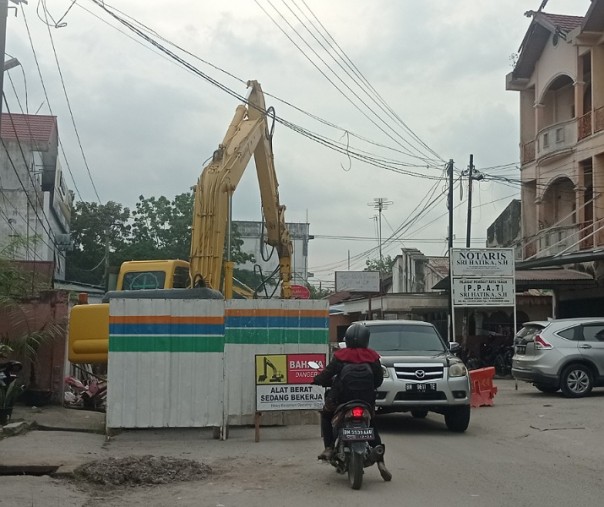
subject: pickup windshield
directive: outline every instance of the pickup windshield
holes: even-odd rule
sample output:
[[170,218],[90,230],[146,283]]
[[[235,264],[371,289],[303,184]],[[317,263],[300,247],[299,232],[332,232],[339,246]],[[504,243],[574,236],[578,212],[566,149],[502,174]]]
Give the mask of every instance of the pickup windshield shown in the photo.
[[396,355],[401,353],[432,352],[442,353],[447,350],[446,345],[436,329],[431,326],[407,324],[391,324],[386,325],[370,326],[370,342],[369,346],[382,355]]

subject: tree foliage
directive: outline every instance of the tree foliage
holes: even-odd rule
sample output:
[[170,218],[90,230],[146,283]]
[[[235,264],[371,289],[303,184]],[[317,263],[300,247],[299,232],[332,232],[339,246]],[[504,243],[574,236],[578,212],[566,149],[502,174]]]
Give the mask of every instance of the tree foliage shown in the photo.
[[366,259],[366,267],[363,271],[377,271],[384,275],[390,275],[392,272],[392,268],[394,264],[395,260],[389,255],[378,259]]
[[328,289],[320,287],[322,286],[317,287],[313,285],[307,283],[306,286],[309,289],[310,293],[310,298],[313,299],[324,299],[333,293],[334,292]]
[[[68,280],[95,285],[105,285],[108,274],[106,268],[116,269],[126,260],[175,259],[188,260],[190,256],[191,236],[191,228],[194,195],[191,191],[176,196],[172,201],[165,197],[147,197],[140,195],[133,211],[113,201],[103,205],[95,203],[77,202],[72,212],[71,232],[75,250],[67,253],[66,276]],[[237,265],[255,261],[254,256],[241,250],[243,241],[235,226],[232,231],[231,248],[231,258]],[[245,283],[255,288],[260,282],[251,270],[238,270]]]
[[[66,253],[66,279],[95,285],[104,283],[106,260],[111,261],[111,253],[123,249],[130,234],[130,210],[117,203],[110,201],[105,205],[92,202],[77,202],[72,210],[71,221],[71,236],[74,246],[74,250]],[[105,257],[109,250],[109,260]]]

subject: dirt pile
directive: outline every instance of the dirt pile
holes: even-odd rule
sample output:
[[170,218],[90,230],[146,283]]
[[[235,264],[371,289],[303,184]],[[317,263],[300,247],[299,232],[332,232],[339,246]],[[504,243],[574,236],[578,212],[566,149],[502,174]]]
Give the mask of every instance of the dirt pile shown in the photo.
[[173,482],[190,481],[205,479],[212,471],[208,465],[191,460],[160,456],[146,455],[142,456],[130,456],[122,458],[109,458],[95,461],[79,466],[73,474],[76,480],[93,484],[130,486],[164,484]]

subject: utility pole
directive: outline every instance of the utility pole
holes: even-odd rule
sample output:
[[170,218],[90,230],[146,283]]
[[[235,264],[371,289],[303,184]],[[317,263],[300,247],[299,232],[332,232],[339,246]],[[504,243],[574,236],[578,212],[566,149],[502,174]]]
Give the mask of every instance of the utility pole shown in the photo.
[[471,225],[472,203],[472,188],[473,166],[473,154],[470,154],[470,157],[468,171],[468,198],[467,221],[466,246],[466,248],[470,248],[471,238]]
[[468,249],[471,244],[471,228],[472,206],[472,181],[479,181],[484,179],[484,175],[478,171],[474,171],[473,154],[470,154],[469,166],[467,172],[463,171],[465,172],[461,175],[468,175],[468,198],[467,221],[466,246]]
[[[0,123],[1,121],[1,115],[3,107],[3,84],[4,70],[6,70],[5,61],[6,34],[7,30],[8,2],[8,0],[0,0],[0,52],[2,67],[0,70]],[[13,3],[18,4],[22,3],[27,4],[27,0],[11,0]]]
[[447,169],[449,178],[448,201],[448,215],[449,219],[448,234],[448,244],[450,268],[449,273],[449,311],[448,334],[448,341],[455,341],[454,332],[453,297],[452,290],[452,277],[451,254],[451,250],[453,246],[453,170],[454,162],[450,158]]
[[372,203],[368,203],[368,206],[372,206],[374,209],[378,210],[378,239],[379,253],[380,267],[382,264],[383,259],[382,250],[382,244],[381,223],[382,211],[386,209],[390,205],[394,203],[386,198],[379,197],[381,198],[374,198],[374,201]]

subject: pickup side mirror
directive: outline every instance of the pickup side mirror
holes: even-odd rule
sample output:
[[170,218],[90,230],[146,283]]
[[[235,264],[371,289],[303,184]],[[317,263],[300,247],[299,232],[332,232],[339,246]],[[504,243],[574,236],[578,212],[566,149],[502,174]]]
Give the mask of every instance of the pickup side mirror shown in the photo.
[[457,342],[449,342],[449,351],[450,349],[451,353],[456,354],[461,351],[461,344]]

